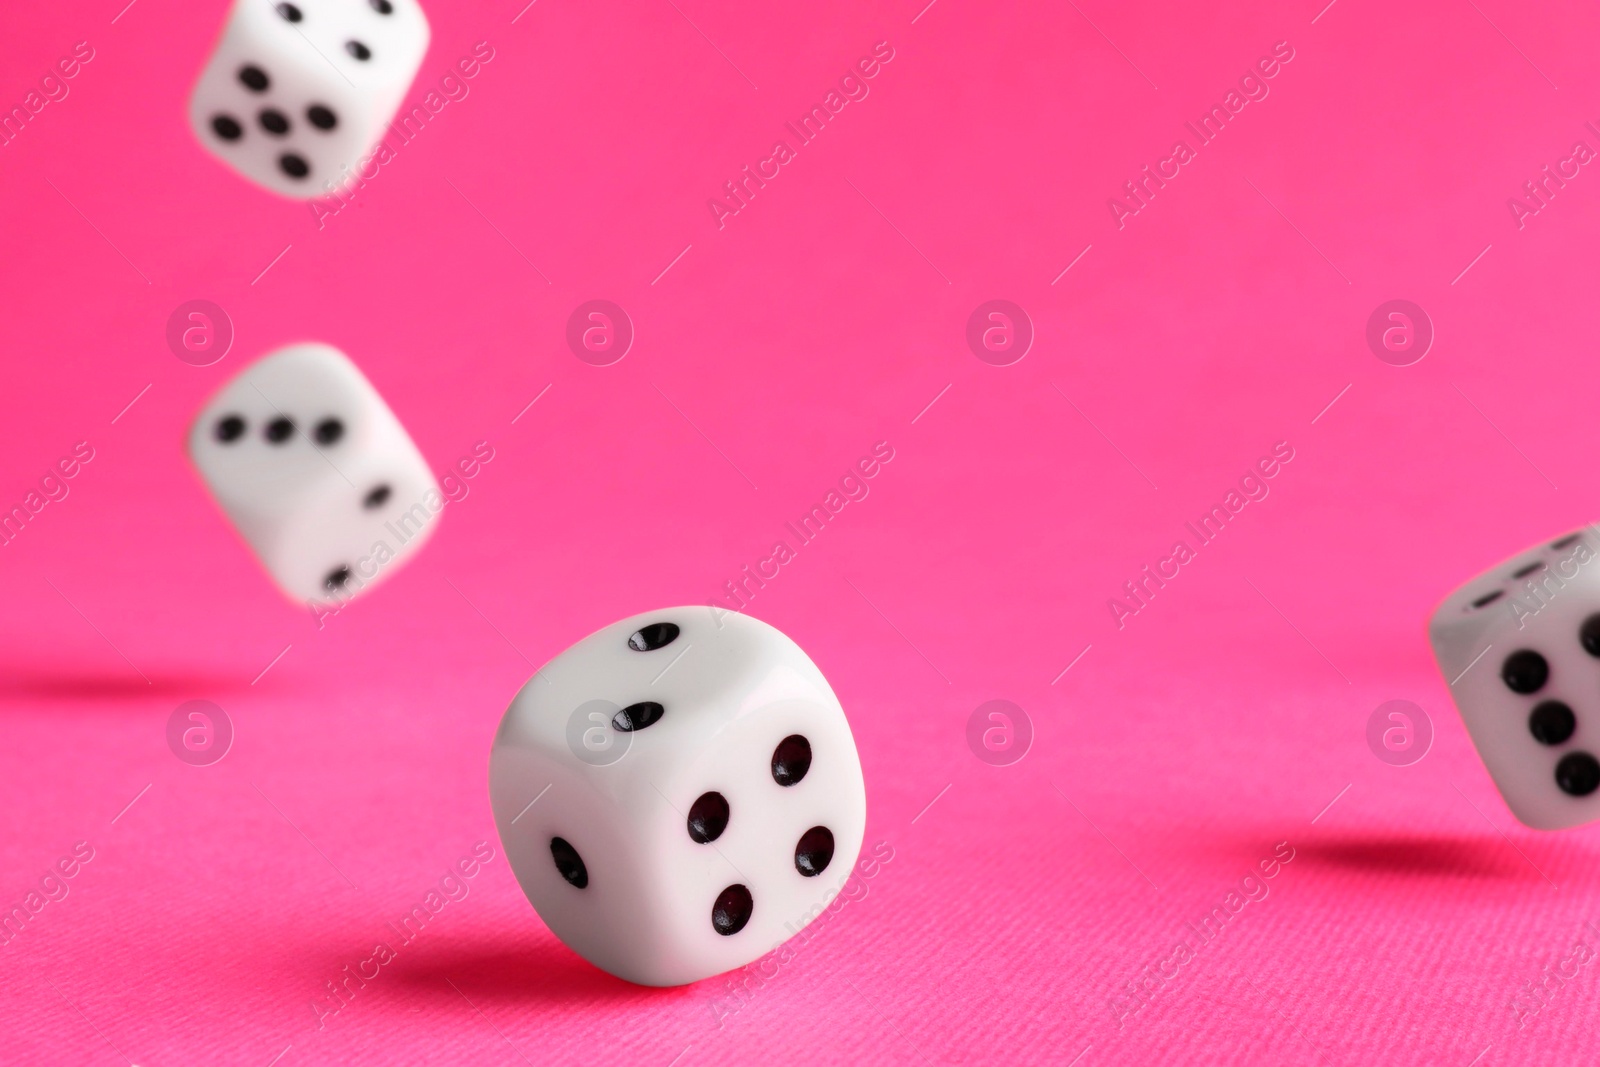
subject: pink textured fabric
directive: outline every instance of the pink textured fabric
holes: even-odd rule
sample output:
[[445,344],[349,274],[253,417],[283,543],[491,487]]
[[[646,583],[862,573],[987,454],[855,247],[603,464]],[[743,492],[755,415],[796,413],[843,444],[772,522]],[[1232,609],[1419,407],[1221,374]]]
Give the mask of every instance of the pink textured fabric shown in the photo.
[[[93,455],[0,551],[1,905],[39,906],[0,949],[0,1062],[68,1064],[622,1063],[1543,1064],[1592,1060],[1596,1038],[1598,829],[1535,834],[1510,819],[1463,730],[1423,639],[1426,614],[1452,586],[1508,553],[1596,517],[1593,326],[1599,15],[1580,3],[984,5],[961,0],[790,5],[430,2],[434,40],[411,100],[437,109],[344,206],[289,204],[247,185],[199,150],[183,106],[225,11],[221,3],[14,4],[0,43],[0,105],[13,115],[0,151],[0,507],[18,506],[80,441]],[[857,732],[869,791],[868,864],[843,904],[782,962],[675,991],[635,988],[588,967],[543,929],[500,855],[486,796],[486,755],[502,709],[539,663],[603,623],[652,606],[714,600],[784,539],[795,552],[745,605],[795,638],[831,677]],[[187,468],[181,435],[203,398],[252,358],[300,338],[335,343],[364,367],[441,474],[485,440],[494,451],[415,562],[324,624],[278,596]],[[167,316],[192,298],[219,303],[237,332],[225,360],[194,368],[166,348]],[[591,298],[619,303],[637,333],[621,362],[593,367],[567,348],[567,317]],[[236,733],[223,761],[190,767],[167,748],[168,716],[194,698],[221,705]],[[1435,737],[1421,762],[1393,767],[1367,748],[1367,717],[1394,698],[1420,705]],[[1368,317],[1394,298],[1423,307],[1435,335],[1422,361],[1395,367],[1368,348]],[[989,765],[967,743],[973,709],[1000,698],[1024,709],[1033,741],[1020,763]],[[1021,361],[979,360],[966,341],[973,310],[996,298],[1023,308],[1033,336]],[[809,544],[787,531],[880,441],[894,456]],[[1188,529],[1275,448],[1290,454],[1212,541]],[[409,943],[393,930],[480,841],[493,850]],[[493,55],[468,78],[445,78],[482,41]],[[46,76],[83,41],[71,79]]]

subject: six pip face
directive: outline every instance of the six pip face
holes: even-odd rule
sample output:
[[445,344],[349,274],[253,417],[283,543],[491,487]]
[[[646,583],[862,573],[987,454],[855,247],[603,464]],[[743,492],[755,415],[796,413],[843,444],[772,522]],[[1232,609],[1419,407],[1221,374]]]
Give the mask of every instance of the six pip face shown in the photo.
[[189,454],[219,504],[288,597],[304,603],[343,602],[383,579],[430,536],[444,503],[430,470],[396,417],[360,371],[338,350],[323,344],[299,344],[277,351],[245,369],[206,405],[189,431]]
[[428,22],[413,0],[237,0],[216,50],[201,76],[190,101],[190,123],[202,146],[247,177],[283,195],[300,199],[324,195],[348,181],[360,158],[373,147],[394,114],[420,66],[430,35]]

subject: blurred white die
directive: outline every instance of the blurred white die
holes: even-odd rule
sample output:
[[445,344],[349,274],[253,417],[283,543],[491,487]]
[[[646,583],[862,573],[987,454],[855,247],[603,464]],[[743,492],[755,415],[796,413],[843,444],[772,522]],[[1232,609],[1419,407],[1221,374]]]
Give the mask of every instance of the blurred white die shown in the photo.
[[386,577],[430,537],[444,503],[432,473],[406,431],[371,384],[342,352],[326,344],[305,343],[282,348],[246,368],[209,400],[189,430],[188,452],[213,495],[286,595],[307,604],[343,602]]
[[216,49],[193,91],[189,109],[192,128],[204,147],[246,177],[282,195],[301,200],[324,195],[349,181],[359,160],[376,144],[397,110],[426,53],[430,35],[428,21],[414,0],[236,0]]
[[524,686],[502,719],[490,760],[490,790],[497,826],[516,877],[543,920],[565,944],[597,966],[634,983],[658,986],[686,984],[750,963],[780,945],[821,913],[843,887],[859,852],[865,823],[864,781],[853,737],[839,702],[814,662],[785,634],[755,619],[699,606],[652,611],[605,627],[558,655]]
[[1476,748],[1509,808],[1526,825],[1540,829],[1568,828],[1600,818],[1600,624],[1600,537],[1588,527],[1520,554],[1458,588],[1434,613],[1428,630],[1434,653]]

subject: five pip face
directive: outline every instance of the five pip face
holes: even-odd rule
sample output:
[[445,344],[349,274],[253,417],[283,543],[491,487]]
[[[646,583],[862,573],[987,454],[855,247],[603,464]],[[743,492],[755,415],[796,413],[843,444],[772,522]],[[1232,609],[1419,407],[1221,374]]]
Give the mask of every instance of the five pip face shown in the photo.
[[1428,629],[1434,653],[1476,747],[1509,808],[1524,824],[1537,829],[1564,829],[1600,818],[1600,596],[1600,538],[1591,526],[1528,550],[1460,586],[1436,611]]
[[305,343],[282,348],[246,368],[216,394],[198,415],[188,434],[188,453],[216,500],[286,595],[303,604],[343,602],[386,577],[430,537],[442,508],[438,485],[416,446],[373,386],[344,354],[327,344]]
[[215,51],[201,75],[190,100],[190,124],[203,147],[248,178],[289,198],[304,199],[324,195],[348,182],[359,160],[373,147],[396,112],[426,53],[431,30],[416,0],[236,0]]

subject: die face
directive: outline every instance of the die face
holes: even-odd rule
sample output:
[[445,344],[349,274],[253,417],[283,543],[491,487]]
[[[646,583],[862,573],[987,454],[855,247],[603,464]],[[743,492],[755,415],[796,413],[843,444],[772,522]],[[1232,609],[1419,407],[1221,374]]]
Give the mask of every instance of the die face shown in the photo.
[[374,390],[349,359],[332,346],[311,343],[288,346],[255,361],[214,395],[196,419],[190,433],[190,454],[229,514],[258,513],[272,519],[318,480],[339,478],[336,454],[353,455],[375,448],[384,436],[382,413],[371,407]]
[[[567,945],[607,971],[643,985],[681,985],[749,963],[776,947],[815,918],[841,889],[859,852],[865,820],[865,797],[858,754],[842,709],[820,672],[792,641],[765,623],[699,606],[651,612],[605,628],[562,653],[528,682],[503,719],[491,761],[491,791],[497,821],[512,867],[542,919]],[[672,643],[642,652],[628,646],[630,636],[665,621],[679,628]],[[587,875],[581,888],[561,871],[550,845],[558,837],[580,857]],[[620,713],[649,724],[620,732],[609,724]],[[642,704],[660,704],[660,717],[633,710]]]
[[[643,985],[665,962],[655,951],[661,919],[653,905],[641,914],[636,905],[641,899],[651,906],[654,898],[635,889],[651,884],[653,873],[623,813],[579,771],[534,749],[496,745],[490,760],[491,799],[499,835],[516,879],[542,920],[563,943],[603,970]],[[552,846],[557,840],[568,843],[579,860],[558,867]],[[607,923],[609,916],[627,916],[627,922]]]
[[[813,920],[843,888],[860,851],[865,821],[865,799],[859,759],[842,713],[819,702],[788,698],[767,706],[759,716],[740,716],[727,725],[694,763],[661,789],[670,800],[666,835],[654,840],[656,864],[670,876],[662,880],[663,897],[673,921],[665,927],[671,952],[683,968],[663,975],[675,985],[742,966],[774,949]],[[780,748],[789,738],[804,739],[798,751],[807,762],[803,776],[793,780],[797,766],[789,766],[781,785],[772,768]],[[731,910],[718,914],[730,890],[736,891]],[[742,926],[731,935],[718,932],[734,924]],[[739,898],[738,886],[749,892],[748,900]]]
[[1438,609],[1430,623],[1430,636],[1436,655],[1473,742],[1509,808],[1524,824],[1537,829],[1563,829],[1600,818],[1600,539],[1591,527],[1513,557],[1456,590]]
[[252,364],[221,389],[199,413],[189,433],[188,451],[209,490],[289,598],[313,604],[347,600],[388,575],[402,558],[418,550],[431,533],[443,504],[431,472],[398,420],[354,364],[337,349],[321,344],[299,344],[282,349]]
[[302,199],[323,195],[345,183],[392,119],[426,52],[430,28],[415,0],[237,0],[217,47],[190,97],[190,122],[203,147],[248,178],[287,197]]

